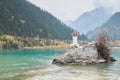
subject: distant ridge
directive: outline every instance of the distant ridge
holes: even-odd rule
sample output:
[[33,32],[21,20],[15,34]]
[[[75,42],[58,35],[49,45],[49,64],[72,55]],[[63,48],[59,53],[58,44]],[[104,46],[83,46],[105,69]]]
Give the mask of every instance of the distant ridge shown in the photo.
[[103,26],[98,27],[92,31],[88,32],[88,38],[91,40],[95,40],[100,32],[102,30],[106,30],[106,31],[108,35],[110,40],[120,40],[120,12],[116,12],[109,20],[102,25]]
[[112,15],[113,14],[109,12],[109,11],[102,7],[98,7],[100,8],[97,8],[91,11],[83,13],[82,15],[70,24],[71,27],[77,30],[79,31],[77,32],[84,33],[86,34],[88,31],[92,30],[97,27],[100,26],[108,20]]

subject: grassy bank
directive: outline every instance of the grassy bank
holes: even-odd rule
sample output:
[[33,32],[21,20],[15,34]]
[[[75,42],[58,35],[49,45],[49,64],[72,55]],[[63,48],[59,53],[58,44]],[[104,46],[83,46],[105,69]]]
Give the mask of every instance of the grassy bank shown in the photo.
[[27,49],[64,49],[69,48],[69,45],[71,41],[67,40],[62,40],[52,39],[48,39],[37,37],[23,37],[15,36],[7,35],[3,35],[1,36],[0,37],[0,48],[7,49],[20,49],[18,48]]
[[24,47],[21,49],[69,49],[70,48],[69,44],[65,44],[61,45],[56,45],[44,46],[38,46],[28,47]]

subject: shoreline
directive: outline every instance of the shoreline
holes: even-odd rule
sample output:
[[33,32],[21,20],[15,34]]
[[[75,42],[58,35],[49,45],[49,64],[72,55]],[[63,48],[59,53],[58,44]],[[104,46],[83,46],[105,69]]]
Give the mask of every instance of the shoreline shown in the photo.
[[51,49],[69,49],[70,47],[70,45],[69,44],[66,44],[62,45],[56,45],[44,46],[39,46],[27,47],[23,47],[20,49],[44,49],[42,50]]

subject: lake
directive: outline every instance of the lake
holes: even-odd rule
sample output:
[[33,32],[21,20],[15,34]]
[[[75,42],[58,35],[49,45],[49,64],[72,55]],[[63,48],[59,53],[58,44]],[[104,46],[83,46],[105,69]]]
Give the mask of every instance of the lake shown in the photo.
[[51,63],[54,58],[64,53],[66,51],[62,50],[34,50],[36,49],[31,50],[27,49],[9,50],[2,50],[1,48],[0,53],[0,80],[120,80],[120,50],[113,50],[111,51],[111,55],[117,59],[117,61],[109,64],[105,63],[98,64],[94,65],[82,66],[62,66],[52,65]]

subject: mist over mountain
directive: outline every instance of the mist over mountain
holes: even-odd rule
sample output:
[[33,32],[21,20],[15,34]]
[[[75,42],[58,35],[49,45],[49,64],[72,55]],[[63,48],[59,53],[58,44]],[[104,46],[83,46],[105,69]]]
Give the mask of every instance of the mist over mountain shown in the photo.
[[69,21],[64,21],[65,24],[69,26],[73,21],[71,20],[67,20]]
[[49,13],[48,12],[41,9],[32,4],[25,0],[0,0],[0,35],[5,35],[22,36],[26,36],[33,37],[40,36],[38,37],[43,38],[60,39],[71,39],[71,35],[70,35],[73,30],[74,29],[72,29],[64,24],[59,20]]
[[88,32],[87,34],[89,39],[91,40],[95,40],[101,31],[101,30],[105,30],[106,31],[108,35],[110,40],[120,40],[120,12],[116,12],[109,20],[105,22],[102,26],[98,27],[92,31]]
[[83,13],[82,15],[70,24],[71,27],[77,30],[79,31],[77,32],[84,33],[86,34],[88,31],[92,30],[97,27],[102,25],[104,23],[112,16],[112,13],[111,13],[106,9],[102,7],[98,7],[100,8],[97,8],[91,11]]

